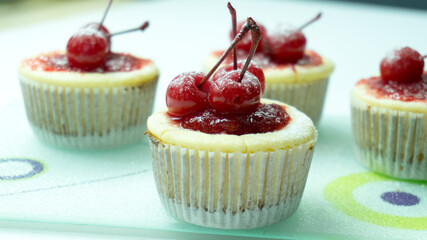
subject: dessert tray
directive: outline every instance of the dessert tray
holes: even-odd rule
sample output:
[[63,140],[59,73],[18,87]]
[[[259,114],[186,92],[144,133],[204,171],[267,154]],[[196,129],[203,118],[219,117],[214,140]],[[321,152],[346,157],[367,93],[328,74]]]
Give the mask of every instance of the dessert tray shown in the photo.
[[[93,12],[43,25],[11,30],[0,34],[2,41],[0,52],[9,58],[0,58],[4,83],[0,94],[0,227],[47,229],[72,229],[76,231],[106,232],[118,235],[129,233],[137,236],[142,232],[166,231],[176,233],[212,234],[226,236],[291,239],[402,239],[421,240],[427,239],[427,182],[398,180],[371,172],[356,161],[349,112],[349,88],[361,77],[377,72],[378,60],[392,46],[408,44],[426,51],[423,39],[427,39],[427,34],[418,28],[404,27],[427,24],[425,12],[361,7],[357,5],[307,2],[251,1],[233,1],[241,10],[240,17],[249,15],[256,9],[255,19],[265,19],[265,24],[277,22],[276,16],[283,10],[297,23],[321,10],[324,14],[324,22],[311,30],[309,46],[326,54],[337,63],[336,71],[332,74],[322,119],[318,128],[319,136],[303,197],[296,213],[288,219],[267,227],[248,230],[225,230],[202,227],[179,221],[166,214],[157,195],[152,170],[148,143],[146,139],[137,144],[117,149],[93,151],[78,151],[53,147],[39,141],[34,135],[27,120],[16,73],[17,63],[24,57],[54,48],[61,49],[71,30],[98,16],[100,12]],[[134,47],[136,54],[153,57],[161,72],[160,81],[157,89],[155,111],[164,106],[164,92],[169,81],[180,72],[200,68],[202,59],[212,50],[225,46],[228,41],[229,17],[224,3],[206,1],[142,1],[124,5],[111,13],[111,25],[119,30],[121,21],[140,21],[142,11],[152,24],[152,35],[167,37],[188,33],[180,48],[175,48],[173,44],[164,45],[161,51],[155,47],[160,38],[147,37],[133,42],[117,41],[117,49]],[[350,41],[375,34],[379,26],[384,26],[378,38],[371,38],[370,45],[363,45],[364,51],[378,58],[358,57],[359,49],[350,47]],[[177,25],[189,25],[192,29],[169,29],[170,25],[165,15],[177,14],[174,9],[182,9],[181,4],[193,4],[184,15],[195,18],[177,18]],[[19,48],[9,47],[23,38],[33,38],[33,43],[24,44]],[[219,27],[214,30],[202,27],[216,19]],[[337,42],[333,43],[326,36],[337,33]],[[404,29],[398,38],[394,38],[396,27]],[[382,44],[388,35],[392,43]],[[192,43],[205,40],[210,42],[200,44]],[[219,32],[223,32],[222,36],[211,38]],[[388,19],[386,24],[377,19]],[[352,61],[358,68],[351,67]],[[193,19],[207,19],[200,22]],[[344,31],[338,34],[337,29]],[[123,14],[130,18],[124,19]]]
[[314,237],[319,238],[350,239],[424,239],[427,235],[427,182],[397,180],[370,172],[358,164],[355,159],[349,121],[339,117],[327,117],[319,129],[320,135],[314,156],[302,201],[296,213],[289,219],[267,227],[249,230],[224,230],[201,227],[176,220],[165,213],[158,198],[152,174],[150,154],[146,141],[131,146],[113,150],[93,151],[73,151],[49,146],[39,141],[33,134],[27,122],[22,101],[18,98],[0,112],[0,132],[3,137],[0,141],[2,148],[0,155],[0,222],[26,227],[30,223],[41,224],[46,228],[53,228],[57,225],[91,226],[116,229],[157,230],[271,238],[309,239]]

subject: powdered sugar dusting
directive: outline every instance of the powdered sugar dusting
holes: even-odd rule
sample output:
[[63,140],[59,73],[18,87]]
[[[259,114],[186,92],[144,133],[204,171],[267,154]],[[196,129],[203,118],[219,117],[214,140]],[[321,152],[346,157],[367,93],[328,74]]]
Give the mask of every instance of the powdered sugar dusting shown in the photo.
[[385,54],[387,55],[384,57],[384,61],[388,63],[390,63],[396,61],[400,59],[400,56],[397,54],[396,53],[398,49],[399,48],[395,48],[395,49]]
[[383,81],[381,77],[374,77],[367,79],[363,79],[358,82],[357,85],[366,85],[367,92],[373,95],[378,98],[386,98],[390,99],[410,102],[411,101],[427,101],[427,74],[424,74],[421,80],[412,82]]
[[271,36],[278,36],[276,37],[275,37],[274,42],[276,44],[284,44],[286,40],[287,41],[291,41],[294,39],[292,38],[298,37],[295,33],[301,30],[295,27],[290,25],[287,25],[279,24],[272,33],[270,33]]

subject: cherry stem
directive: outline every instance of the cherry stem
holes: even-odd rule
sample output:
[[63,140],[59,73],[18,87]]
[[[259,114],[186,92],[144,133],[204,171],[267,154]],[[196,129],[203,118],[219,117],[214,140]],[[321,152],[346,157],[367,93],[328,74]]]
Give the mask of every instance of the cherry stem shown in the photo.
[[107,13],[108,13],[113,0],[109,0],[106,10],[105,9],[103,17],[99,25],[98,30],[101,30],[102,25],[106,17]]
[[222,55],[218,61],[212,69],[205,76],[197,86],[200,89],[203,85],[217,69],[220,65],[227,57],[235,46],[236,46],[238,42],[242,40],[242,39],[248,31],[258,27],[254,21],[253,22],[252,18],[248,18],[246,22],[242,27],[240,31],[236,36],[231,43],[229,47]]
[[262,36],[260,30],[260,29],[256,24],[256,23],[252,18],[248,18],[248,22],[249,22],[252,24],[251,29],[251,47],[249,53],[249,54],[243,67],[239,76],[238,82],[241,82],[247,69],[248,68],[252,58],[255,53],[257,47],[260,41]]
[[[236,14],[236,12],[234,8],[233,7],[230,2],[228,2],[227,7],[229,8],[232,19],[232,23],[233,39],[236,37],[237,31]],[[233,69],[236,70],[237,70],[237,47],[236,45],[233,49]]]
[[120,32],[112,33],[114,34],[109,34],[109,36],[114,36],[122,34],[131,32],[140,30],[142,31],[146,29],[149,25],[149,22],[147,21],[145,22],[140,26],[139,27],[126,30]]
[[427,58],[427,55],[422,56],[423,60],[425,58]]
[[312,19],[300,27],[299,30],[301,30],[311,24],[316,21],[321,17],[322,13],[321,12],[319,13]]

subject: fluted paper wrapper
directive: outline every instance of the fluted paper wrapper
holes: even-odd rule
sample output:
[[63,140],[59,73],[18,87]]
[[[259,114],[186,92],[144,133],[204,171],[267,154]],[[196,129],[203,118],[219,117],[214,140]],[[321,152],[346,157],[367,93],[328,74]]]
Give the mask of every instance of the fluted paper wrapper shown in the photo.
[[273,152],[258,152],[251,154],[201,151],[162,143],[153,136],[149,136],[156,185],[162,204],[168,213],[177,218],[198,225],[217,228],[232,229],[243,229],[260,227],[272,224],[287,218],[295,212],[300,202],[305,185],[312,157],[315,142],[311,141],[288,150],[277,150]]
[[157,83],[157,79],[143,84],[139,86],[127,87],[93,88],[62,87],[41,83],[20,77],[21,88],[23,93],[27,116],[35,135],[45,142],[61,147],[89,149],[113,147],[127,145],[142,140],[146,129],[146,121],[152,110],[155,90]]
[[294,107],[303,112],[310,117],[315,125],[317,125],[320,119],[323,107],[326,94],[327,86],[329,78],[325,78],[317,81],[306,83],[270,83],[266,82],[265,90],[263,98],[265,98],[278,100],[286,103]]
[[352,103],[352,119],[353,133],[356,145],[356,151],[358,155],[358,159],[366,166],[372,170],[390,176],[404,179],[427,180],[427,120],[425,115],[403,111],[392,110],[373,106],[369,106],[363,103],[356,104]]

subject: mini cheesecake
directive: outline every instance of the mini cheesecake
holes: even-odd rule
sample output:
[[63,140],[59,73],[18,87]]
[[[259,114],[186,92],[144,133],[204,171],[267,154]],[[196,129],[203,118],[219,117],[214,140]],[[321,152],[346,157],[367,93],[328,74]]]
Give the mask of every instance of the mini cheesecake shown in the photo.
[[146,121],[152,110],[155,91],[159,74],[156,65],[150,60],[140,58],[127,54],[110,53],[102,65],[94,69],[86,70],[70,66],[65,53],[55,51],[24,59],[21,63],[18,71],[28,119],[36,136],[48,143],[58,146],[73,148],[107,148],[130,144],[142,140],[146,126]]
[[384,81],[380,76],[363,79],[356,83],[351,92],[351,102],[353,131],[356,145],[356,150],[359,156],[359,160],[367,167],[377,172],[398,178],[421,180],[427,180],[427,72],[425,72],[419,81],[403,82]]
[[224,133],[211,134],[205,129],[196,130],[184,128],[184,124],[169,114],[166,109],[155,113],[149,117],[147,125],[153,162],[153,168],[157,189],[162,203],[168,213],[177,218],[198,225],[217,228],[254,228],[269,225],[289,217],[296,211],[302,196],[308,173],[317,136],[317,131],[313,123],[305,114],[290,106],[277,101],[262,99],[263,104],[276,104],[284,109],[289,117],[281,128],[268,132],[244,134],[237,135]]
[[[264,72],[265,78],[265,88],[264,97],[281,101],[293,106],[305,113],[312,119],[315,124],[319,122],[324,102],[329,77],[334,68],[333,62],[328,58],[319,55],[315,52],[311,50],[306,50],[303,58],[296,63],[289,63],[283,64],[275,62],[267,55],[263,53],[256,53],[253,58],[252,63],[261,67]],[[203,64],[204,71],[208,72],[215,64],[224,51],[214,51],[206,58]],[[238,51],[237,54],[238,59],[243,59],[247,57],[247,53],[243,51]],[[232,61],[230,55],[224,62],[229,65]]]

